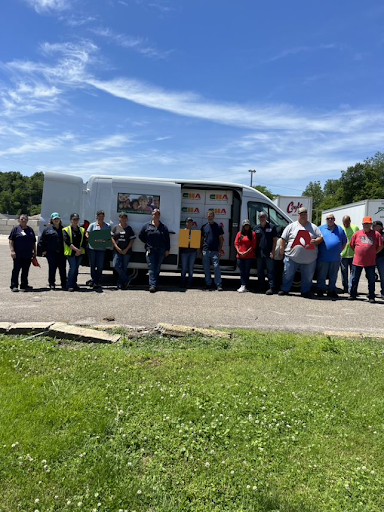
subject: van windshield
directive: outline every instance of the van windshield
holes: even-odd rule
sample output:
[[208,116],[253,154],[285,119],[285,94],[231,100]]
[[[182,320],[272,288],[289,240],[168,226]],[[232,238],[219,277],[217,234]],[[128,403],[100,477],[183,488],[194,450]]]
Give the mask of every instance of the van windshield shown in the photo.
[[259,222],[258,218],[258,214],[262,211],[266,212],[267,216],[269,222],[275,226],[277,230],[278,236],[280,236],[285,227],[289,224],[289,221],[286,219],[270,205],[266,203],[260,202],[248,201],[248,217],[251,223],[252,227],[256,226]]

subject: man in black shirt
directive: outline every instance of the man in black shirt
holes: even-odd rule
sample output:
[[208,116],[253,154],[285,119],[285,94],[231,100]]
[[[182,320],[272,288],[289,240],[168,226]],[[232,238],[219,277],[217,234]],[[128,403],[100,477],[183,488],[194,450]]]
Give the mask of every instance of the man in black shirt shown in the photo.
[[224,240],[224,233],[222,227],[217,224],[214,220],[215,214],[211,211],[207,211],[207,218],[208,222],[202,226],[201,231],[202,236],[201,239],[202,259],[205,276],[206,288],[212,288],[212,280],[210,266],[212,261],[213,268],[214,270],[215,284],[218,291],[223,291],[222,284],[219,258],[221,257],[223,253],[222,248]]

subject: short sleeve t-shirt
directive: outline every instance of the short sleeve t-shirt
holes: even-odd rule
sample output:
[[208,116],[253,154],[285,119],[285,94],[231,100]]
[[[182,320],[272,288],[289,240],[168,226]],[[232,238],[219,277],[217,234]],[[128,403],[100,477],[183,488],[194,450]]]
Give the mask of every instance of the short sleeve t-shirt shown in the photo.
[[32,258],[35,244],[35,234],[32,228],[27,226],[23,230],[20,225],[14,227],[11,232],[8,239],[13,241],[13,245],[17,258]]
[[[128,246],[131,240],[135,239],[136,237],[131,227],[127,225],[124,229],[121,225],[117,225],[113,227],[111,232],[114,239],[120,249],[125,250]],[[129,252],[133,251],[131,248]]]
[[306,264],[311,263],[317,259],[318,251],[317,247],[309,241],[322,236],[320,229],[315,225],[309,222],[304,227],[297,220],[286,227],[283,232],[281,238],[286,241],[285,255],[293,261],[300,264]]
[[[106,229],[110,230],[110,226],[106,223],[101,227],[95,222],[90,224],[87,230],[88,233],[102,229]],[[88,246],[90,249],[97,250],[103,250],[105,249],[100,249],[92,247],[93,246],[89,243],[88,242]]]
[[257,239],[256,254],[257,257],[270,257],[270,253],[272,252],[274,238],[277,238],[277,234],[276,227],[268,223],[265,224],[264,228],[259,224],[255,227],[255,231]]
[[344,225],[343,228],[346,234],[348,241],[348,242],[341,254],[342,259],[343,258],[353,258],[354,256],[354,252],[351,246],[350,247],[350,242],[354,233],[358,231],[359,231],[359,227],[355,225],[351,224],[350,225],[347,229]]
[[377,232],[371,229],[367,234],[364,230],[360,230],[353,234],[350,244],[355,252],[353,260],[354,265],[362,267],[375,266],[376,262],[376,253],[378,248],[382,246],[383,243],[381,235]]
[[335,224],[331,230],[327,225],[323,225],[319,228],[321,232],[323,237],[323,241],[318,247],[318,260],[325,262],[335,262],[340,261],[341,255],[342,245],[347,243],[347,237],[343,229],[339,226]]
[[203,225],[201,229],[202,235],[202,239],[203,243],[202,246],[203,250],[213,251],[215,252],[219,250],[220,236],[224,234],[223,228],[214,221],[211,225],[208,221],[207,223]]

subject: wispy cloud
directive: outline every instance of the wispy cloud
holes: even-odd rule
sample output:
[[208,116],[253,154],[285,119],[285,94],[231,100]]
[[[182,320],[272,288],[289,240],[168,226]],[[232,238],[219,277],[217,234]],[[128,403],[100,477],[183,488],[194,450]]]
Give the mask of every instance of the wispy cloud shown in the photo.
[[146,39],[139,37],[115,33],[114,31],[106,27],[100,27],[96,28],[88,29],[97,36],[103,37],[121,47],[135,51],[149,58],[164,59],[168,57],[172,51],[161,51],[148,43]]
[[9,148],[0,152],[0,156],[27,155],[33,153],[49,152],[58,149],[68,142],[73,140],[73,135],[68,133],[51,138],[31,138],[29,141],[18,146],[12,147]]
[[343,46],[338,43],[326,43],[315,46],[300,46],[287,49],[283,50],[275,55],[271,57],[267,58],[261,62],[266,63],[274,62],[287,57],[304,53],[307,53],[322,50],[331,50],[335,49],[338,50],[342,50]]
[[28,4],[33,8],[40,14],[43,14],[53,12],[59,12],[64,11],[70,9],[72,4],[71,0],[25,0],[27,4]]
[[76,152],[84,152],[99,151],[114,150],[118,148],[126,147],[127,145],[132,143],[134,138],[132,136],[120,134],[108,136],[101,139],[94,140],[88,143],[76,145],[73,149]]

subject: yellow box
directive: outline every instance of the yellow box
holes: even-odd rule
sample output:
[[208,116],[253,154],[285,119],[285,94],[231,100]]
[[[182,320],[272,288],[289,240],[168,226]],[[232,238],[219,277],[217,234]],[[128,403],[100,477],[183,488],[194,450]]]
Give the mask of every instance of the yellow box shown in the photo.
[[[191,230],[191,232],[188,231],[190,230],[185,229],[181,229],[179,232],[179,247],[184,248],[192,248],[199,249],[201,244],[201,231],[199,230]],[[189,238],[189,234],[191,235]]]

